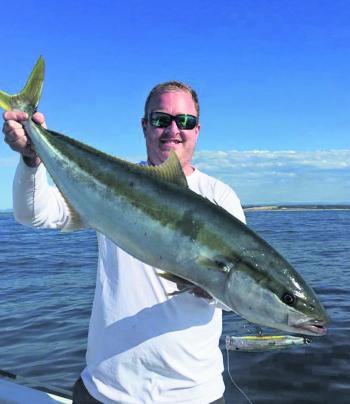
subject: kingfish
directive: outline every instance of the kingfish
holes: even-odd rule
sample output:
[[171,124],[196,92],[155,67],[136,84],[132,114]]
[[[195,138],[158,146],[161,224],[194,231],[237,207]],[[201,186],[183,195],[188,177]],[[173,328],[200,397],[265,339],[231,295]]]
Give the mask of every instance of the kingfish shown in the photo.
[[70,231],[83,227],[90,227],[103,234],[128,253],[145,263],[164,271],[162,275],[171,280],[199,286],[224,306],[251,322],[285,331],[311,335],[325,335],[328,318],[324,308],[312,289],[289,263],[271,246],[247,226],[220,207],[190,190],[176,154],[172,152],[167,160],[159,166],[147,167],[131,163],[104,153],[64,135],[41,127],[30,118],[37,109],[42,90],[44,75],[44,59],[40,57],[22,91],[14,96],[0,91],[0,106],[6,110],[19,110],[28,113],[29,119],[24,122],[25,129],[36,151],[67,203],[70,213],[70,221],[62,231]]

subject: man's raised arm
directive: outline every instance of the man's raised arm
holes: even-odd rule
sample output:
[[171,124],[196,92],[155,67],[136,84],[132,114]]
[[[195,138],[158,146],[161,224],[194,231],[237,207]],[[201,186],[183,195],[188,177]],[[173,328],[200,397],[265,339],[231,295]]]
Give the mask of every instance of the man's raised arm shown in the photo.
[[[17,111],[8,111],[3,114],[4,122],[3,128],[4,140],[9,146],[13,150],[17,152],[21,155],[20,161],[15,174],[13,185],[13,206],[15,219],[20,223],[28,226],[50,228],[62,228],[69,220],[69,211],[63,198],[56,188],[48,184],[46,170],[39,157],[36,153],[21,123],[29,117],[26,113]],[[33,120],[44,127],[46,127],[44,115],[36,112],[33,116]]]

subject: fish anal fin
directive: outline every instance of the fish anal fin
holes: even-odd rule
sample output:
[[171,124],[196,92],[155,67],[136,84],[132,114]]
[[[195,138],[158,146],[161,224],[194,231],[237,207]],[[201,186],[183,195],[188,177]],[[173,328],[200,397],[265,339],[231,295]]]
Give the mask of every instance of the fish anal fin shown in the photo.
[[69,213],[69,222],[60,230],[65,233],[76,231],[85,227],[83,222],[81,218],[74,208],[72,206],[67,200],[63,195],[63,197],[65,202],[67,206]]
[[191,292],[195,287],[196,289],[196,285],[182,278],[165,271],[158,271],[157,274],[160,277],[169,281],[176,283],[178,290],[168,294],[170,296],[171,296],[186,292]]

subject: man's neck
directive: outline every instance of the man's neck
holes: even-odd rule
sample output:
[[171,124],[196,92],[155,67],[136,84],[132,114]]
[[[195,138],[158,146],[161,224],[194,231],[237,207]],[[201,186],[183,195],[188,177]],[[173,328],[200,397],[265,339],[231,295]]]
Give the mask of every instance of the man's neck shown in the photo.
[[187,176],[191,175],[194,171],[195,170],[194,167],[193,167],[189,164],[184,167],[182,167],[183,171],[185,175],[186,176]]

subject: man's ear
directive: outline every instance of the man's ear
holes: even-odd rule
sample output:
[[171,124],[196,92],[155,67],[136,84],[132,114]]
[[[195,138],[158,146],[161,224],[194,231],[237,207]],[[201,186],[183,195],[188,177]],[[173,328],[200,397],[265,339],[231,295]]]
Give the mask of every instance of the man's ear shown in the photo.
[[143,131],[145,138],[147,134],[146,131],[147,122],[145,118],[143,118],[145,117],[141,118],[141,124]]

